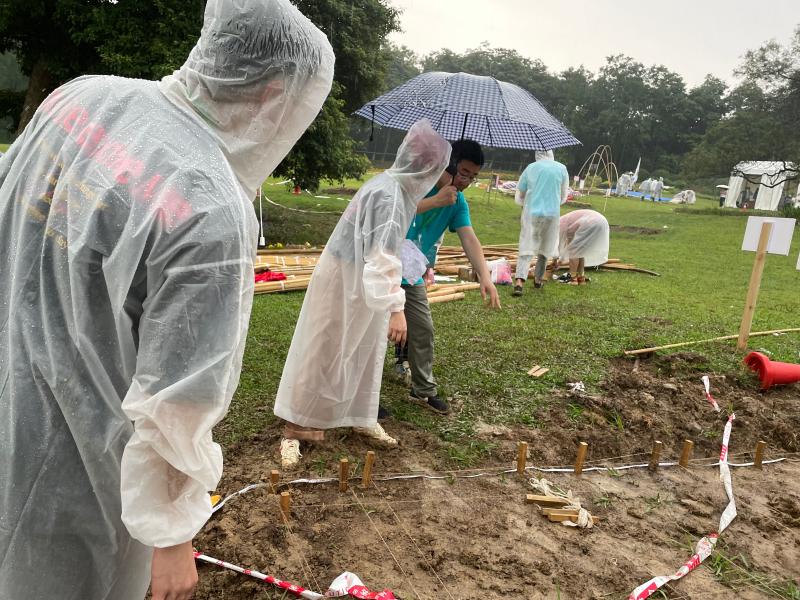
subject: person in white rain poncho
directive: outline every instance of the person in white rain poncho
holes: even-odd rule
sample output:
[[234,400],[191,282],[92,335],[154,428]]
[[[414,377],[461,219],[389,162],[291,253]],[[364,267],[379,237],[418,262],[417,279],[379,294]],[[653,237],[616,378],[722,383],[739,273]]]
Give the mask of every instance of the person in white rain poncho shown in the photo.
[[537,257],[534,278],[534,287],[542,288],[548,258],[556,255],[558,247],[560,205],[567,201],[569,178],[565,165],[554,160],[553,152],[549,150],[535,152],[536,161],[528,166],[520,177],[515,198],[517,204],[522,206],[519,252],[513,294],[517,296],[522,294],[524,283],[527,279],[533,257]]
[[559,260],[569,262],[569,273],[559,280],[572,285],[580,285],[588,282],[584,271],[585,267],[591,267],[603,264],[608,261],[609,241],[609,224],[603,215],[596,211],[588,209],[583,209],[570,212],[561,217],[559,221]]
[[326,38],[286,0],[208,0],[201,37],[183,67],[159,83],[104,76],[81,77],[53,91],[0,164],[0,598],[14,600],[142,600],[152,579],[152,600],[189,598],[197,578],[190,541],[211,514],[210,494],[221,477],[222,452],[212,439],[212,427],[224,416],[238,381],[253,292],[253,266],[257,231],[252,202],[255,190],[277,165],[316,116],[331,87],[334,56]]
[[625,173],[620,175],[617,183],[616,196],[626,197],[632,186],[631,178],[631,174]]
[[653,201],[658,203],[661,199],[661,195],[664,187],[663,178],[664,177],[660,177],[657,181],[653,181],[651,188],[652,192]]
[[316,266],[301,311],[284,368],[274,408],[275,415],[286,421],[281,448],[282,465],[288,469],[300,460],[299,441],[321,441],[324,430],[339,427],[356,427],[364,434],[390,445],[397,444],[377,422],[380,388],[388,335],[396,343],[405,342],[404,292],[401,288],[402,271],[401,248],[418,203],[439,179],[450,159],[450,144],[424,120],[413,125],[398,151],[394,165],[362,186],[339,221]]

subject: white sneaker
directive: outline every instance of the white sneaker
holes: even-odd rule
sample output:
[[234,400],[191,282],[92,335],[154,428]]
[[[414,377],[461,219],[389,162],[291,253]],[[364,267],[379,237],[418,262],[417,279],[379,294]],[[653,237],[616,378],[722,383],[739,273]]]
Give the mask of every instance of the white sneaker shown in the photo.
[[389,446],[397,446],[398,442],[396,439],[388,435],[380,424],[376,423],[373,427],[358,427],[354,428],[355,431],[370,438]]
[[289,439],[283,438],[280,445],[281,463],[283,468],[288,469],[297,465],[302,455],[300,452],[300,444],[299,440],[293,439]]

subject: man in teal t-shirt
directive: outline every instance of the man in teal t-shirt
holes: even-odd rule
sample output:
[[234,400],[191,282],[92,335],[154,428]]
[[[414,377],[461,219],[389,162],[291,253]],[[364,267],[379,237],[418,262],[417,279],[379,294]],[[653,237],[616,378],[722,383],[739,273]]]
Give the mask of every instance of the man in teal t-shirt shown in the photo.
[[[475,180],[484,162],[483,153],[479,143],[469,140],[461,140],[453,144],[451,163],[431,192],[419,203],[416,216],[406,237],[417,245],[427,259],[430,267],[434,265],[440,239],[447,230],[458,234],[463,249],[478,276],[482,297],[493,308],[500,308],[499,296],[491,278],[481,245],[471,225],[469,207],[462,192]],[[424,280],[409,282],[404,279],[402,284],[406,297],[404,310],[407,323],[407,348],[396,348],[397,358],[396,373],[405,377],[403,363],[407,355],[411,373],[411,389],[410,400],[442,414],[447,414],[450,410],[448,403],[439,397],[436,383],[432,375],[434,340],[434,329]]]

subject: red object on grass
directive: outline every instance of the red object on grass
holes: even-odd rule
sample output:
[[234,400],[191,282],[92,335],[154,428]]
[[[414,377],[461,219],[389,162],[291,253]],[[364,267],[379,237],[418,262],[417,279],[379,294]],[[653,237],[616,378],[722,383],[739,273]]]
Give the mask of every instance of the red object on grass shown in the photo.
[[301,194],[301,190],[300,186],[295,186],[293,190],[293,194],[295,195],[299,195]]
[[267,282],[280,281],[286,280],[286,275],[280,272],[264,271],[266,272],[256,273],[255,276],[255,283]]
[[800,364],[787,363],[772,361],[765,355],[759,352],[751,352],[744,359],[745,364],[753,371],[758,372],[762,385],[762,390],[766,390],[775,385],[791,384],[800,381]]

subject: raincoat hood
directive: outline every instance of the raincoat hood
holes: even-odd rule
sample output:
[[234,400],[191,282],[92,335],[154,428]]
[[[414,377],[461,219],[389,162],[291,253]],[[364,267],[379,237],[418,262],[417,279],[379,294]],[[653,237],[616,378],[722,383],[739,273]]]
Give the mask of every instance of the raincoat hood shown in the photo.
[[217,136],[222,150],[249,198],[272,172],[315,118],[331,88],[334,68],[334,54],[326,36],[286,0],[208,0],[201,36],[185,63],[179,70],[161,80],[159,88],[171,102],[199,115]]
[[436,184],[449,162],[452,149],[450,143],[435,131],[427,119],[423,119],[412,125],[397,152],[396,159],[392,167],[385,172],[398,182],[405,194],[407,200],[417,202],[429,192]]
[[552,150],[542,150],[535,152],[535,160],[537,161],[550,160],[554,160],[554,154]]

